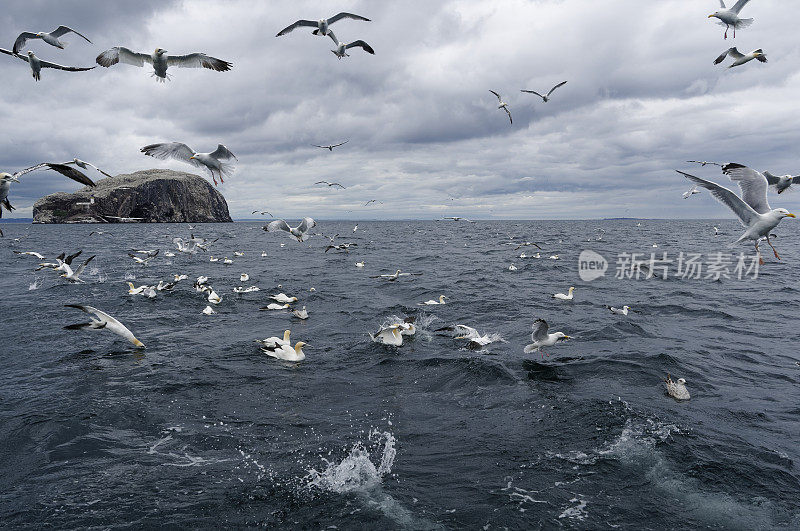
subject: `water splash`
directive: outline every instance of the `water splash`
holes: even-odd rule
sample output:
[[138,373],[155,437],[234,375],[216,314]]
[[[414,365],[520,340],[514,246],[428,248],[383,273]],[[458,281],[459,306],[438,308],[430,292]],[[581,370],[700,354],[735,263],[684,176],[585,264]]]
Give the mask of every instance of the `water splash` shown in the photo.
[[369,435],[369,440],[378,444],[383,440],[383,447],[380,459],[377,466],[373,462],[367,449],[360,441],[353,446],[348,454],[341,462],[336,463],[323,459],[327,467],[321,472],[311,468],[306,477],[308,487],[330,492],[342,493],[358,491],[368,491],[380,485],[383,477],[390,472],[396,455],[395,444],[396,440],[391,433],[374,430]]
[[36,290],[40,287],[42,283],[42,279],[37,277],[34,281],[29,284],[28,289],[30,291]]
[[134,280],[136,279],[136,275],[133,273],[129,272],[124,275],[124,280]]

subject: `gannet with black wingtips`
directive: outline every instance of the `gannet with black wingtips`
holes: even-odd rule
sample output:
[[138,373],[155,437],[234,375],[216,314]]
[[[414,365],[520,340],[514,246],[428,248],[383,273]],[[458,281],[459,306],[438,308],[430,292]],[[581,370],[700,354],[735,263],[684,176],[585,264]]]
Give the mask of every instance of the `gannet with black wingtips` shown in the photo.
[[90,306],[67,304],[65,307],[75,308],[93,316],[89,323],[81,323],[67,326],[63,329],[70,330],[90,329],[93,330],[107,330],[120,336],[139,348],[145,348],[144,344],[136,338],[132,332],[115,318],[102,311]]

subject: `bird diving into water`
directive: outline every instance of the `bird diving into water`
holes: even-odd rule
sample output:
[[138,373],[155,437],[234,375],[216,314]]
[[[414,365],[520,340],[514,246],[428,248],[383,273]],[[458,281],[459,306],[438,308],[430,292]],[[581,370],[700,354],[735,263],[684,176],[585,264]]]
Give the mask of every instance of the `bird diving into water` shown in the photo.
[[185,144],[178,142],[167,143],[152,144],[139,149],[142,153],[155,158],[163,160],[171,158],[185,162],[197,167],[205,167],[210,173],[215,185],[217,185],[216,176],[220,176],[220,182],[224,183],[223,176],[231,176],[235,169],[234,163],[228,162],[231,158],[238,160],[234,154],[220,143],[215,151],[208,153],[197,153]]
[[108,68],[120,62],[142,68],[146,62],[154,67],[153,75],[157,82],[164,82],[169,78],[167,71],[169,67],[198,68],[205,68],[220,72],[230,71],[233,65],[229,62],[200,53],[194,53],[186,55],[167,55],[168,51],[157,47],[152,54],[138,53],[124,47],[115,47],[101,53],[96,59],[98,65]]

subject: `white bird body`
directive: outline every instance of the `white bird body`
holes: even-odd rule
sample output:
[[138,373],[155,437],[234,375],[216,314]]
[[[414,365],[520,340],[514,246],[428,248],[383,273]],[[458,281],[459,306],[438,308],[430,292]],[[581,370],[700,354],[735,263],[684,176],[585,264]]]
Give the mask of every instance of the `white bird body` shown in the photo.
[[401,346],[403,342],[402,330],[398,324],[385,327],[381,327],[375,334],[369,334],[373,342],[379,343],[390,346]]
[[218,304],[221,302],[222,298],[211,288],[208,295],[207,299],[210,303],[214,304]]
[[767,179],[770,186],[774,186],[779,195],[790,188],[792,184],[800,183],[800,176],[785,175],[781,176],[774,175],[767,171],[764,171],[763,174]]
[[693,195],[701,193],[697,188],[697,186],[693,186],[690,190],[686,192],[682,195],[683,199],[687,199]]
[[606,307],[612,312],[612,313],[620,315],[627,316],[629,312],[630,308],[630,307],[626,305],[621,308],[622,309],[609,306]]
[[286,345],[290,345],[290,330],[285,330],[284,333],[283,338],[281,338],[274,336],[261,340],[257,340],[263,347],[268,348],[275,348],[279,346]]
[[233,260],[229,259],[230,258],[225,257],[223,261],[224,266],[225,265],[229,265],[233,264]]
[[61,25],[51,32],[22,32],[17,38],[12,49],[15,54],[18,54],[25,46],[28,39],[40,39],[50,45],[60,49],[64,49],[69,44],[58,39],[69,33],[74,33],[90,43],[89,39],[80,33],[66,26]]
[[293,296],[291,297],[287,296],[286,294],[281,292],[282,293],[280,293],[276,295],[271,295],[270,298],[278,302],[283,303],[288,303],[295,302],[299,299],[298,298]]
[[27,62],[31,71],[34,80],[39,81],[41,78],[41,72],[42,68],[49,68],[58,70],[74,72],[91,70],[96,67],[75,67],[65,66],[50,62],[41,60],[30,50],[24,55],[19,54],[12,51],[0,48],[0,53],[3,53]]
[[73,330],[80,329],[107,330],[120,336],[127,340],[139,348],[145,348],[144,344],[135,337],[132,332],[116,319],[108,314],[90,306],[75,305],[69,304],[65,307],[77,308],[86,313],[94,315],[89,323],[84,323],[73,325],[69,325],[64,329]]
[[286,232],[296,238],[299,242],[303,242],[309,237],[308,233],[310,229],[316,226],[316,222],[311,217],[304,217],[297,227],[290,227],[285,220],[276,220],[261,228],[268,232],[274,232],[281,231]]
[[303,342],[297,342],[293,348],[287,344],[278,345],[272,348],[266,347],[262,347],[261,351],[272,357],[286,361],[302,361],[306,357],[302,349],[307,344]]
[[553,295],[553,298],[560,300],[573,300],[574,296],[573,293],[575,289],[574,287],[570,287],[568,291],[568,294],[558,293]]
[[426,305],[442,305],[446,304],[445,299],[447,298],[443,295],[440,295],[437,301],[432,299],[419,304]]
[[346,12],[341,12],[327,19],[309,20],[301,19],[280,31],[276,36],[277,37],[287,34],[299,27],[316,27],[312,34],[320,36],[327,36],[330,32],[330,25],[342,19],[350,19],[364,21],[369,21],[371,20],[362,16]]
[[294,310],[292,313],[293,316],[298,318],[302,320],[308,319],[308,313],[305,306],[303,306],[301,310]]
[[548,334],[549,326],[543,319],[537,319],[532,326],[533,331],[531,335],[532,343],[528,345],[524,348],[524,353],[528,354],[534,351],[543,352],[540,350],[544,347],[554,346],[559,341],[570,339],[570,337],[561,332],[549,333]]
[[668,377],[664,380],[668,394],[672,397],[678,400],[690,400],[690,394],[685,386],[686,380],[680,377],[676,382],[672,380],[669,374]]
[[720,5],[721,9],[708,16],[708,18],[716,18],[720,21],[719,24],[727,27],[723,38],[727,39],[727,32],[730,27],[734,27],[734,33],[733,37],[735,38],[736,34],[736,29],[747,27],[752,24],[753,18],[743,19],[738,16],[741,10],[750,0],[738,0],[732,8],[727,9],[725,5],[724,0],[720,0]]
[[179,56],[169,56],[167,51],[157,47],[152,54],[138,53],[124,47],[115,47],[101,53],[96,59],[97,64],[107,68],[122,62],[129,65],[143,67],[145,63],[151,64],[154,70],[153,74],[157,82],[163,83],[169,78],[167,71],[169,67],[204,68],[220,72],[229,71],[233,65],[226,61],[209,56],[203,53],[195,53]]
[[354,265],[359,268],[363,268],[365,266],[365,262],[363,261],[359,262],[358,262]]
[[17,251],[15,249],[14,253],[20,255],[27,255],[32,256],[40,260],[46,259],[45,258],[45,257],[39,253],[30,251],[25,252]]
[[767,63],[768,60],[762,49],[758,49],[746,54],[742,54],[735,46],[725,51],[715,59],[714,63],[715,65],[721,63],[725,58],[729,56],[734,59],[733,63],[727,67],[730,69],[745,64],[755,59],[763,63]]
[[498,100],[498,109],[504,110],[508,116],[511,124],[513,125],[513,119],[507,104],[501,97],[500,94],[492,90],[489,91],[496,96]]
[[521,90],[521,92],[534,94],[542,98],[544,104],[545,103],[549,102],[551,96],[554,91],[567,83],[567,81],[562,81],[564,82],[559,83],[550,89],[550,91],[544,95],[541,94],[535,91],[529,90]]
[[261,308],[261,310],[265,309],[270,310],[280,310],[287,309],[289,308],[289,304],[288,304],[271,303],[266,306],[267,307]]
[[508,268],[509,271],[516,271],[519,269],[513,264],[511,264]]
[[358,40],[348,43],[339,42],[335,35],[332,31],[328,31],[328,36],[332,39],[336,46],[336,50],[331,50],[336,56],[340,60],[345,57],[349,57],[346,51],[351,48],[358,47],[362,48],[366,52],[374,55],[375,53],[373,49],[369,44],[362,40]]
[[88,264],[96,257],[93,255],[80,265],[77,269],[73,271],[69,264],[64,261],[58,269],[65,271],[61,276],[67,280],[71,282],[82,283],[86,283],[79,277],[83,272]]
[[133,295],[143,294],[144,290],[149,286],[143,285],[137,288],[130,282],[129,282],[127,283],[129,287],[128,294]]
[[216,313],[216,311],[209,305],[207,305],[202,312],[203,314],[207,315],[211,315]]

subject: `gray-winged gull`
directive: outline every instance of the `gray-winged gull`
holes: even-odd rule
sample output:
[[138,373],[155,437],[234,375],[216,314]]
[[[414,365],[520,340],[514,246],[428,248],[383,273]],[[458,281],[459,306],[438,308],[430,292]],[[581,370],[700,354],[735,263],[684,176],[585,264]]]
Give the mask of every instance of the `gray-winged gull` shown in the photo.
[[231,158],[238,160],[234,154],[220,143],[215,151],[208,153],[197,153],[185,144],[178,142],[172,142],[147,145],[139,150],[143,153],[154,158],[165,160],[170,158],[182,161],[197,167],[206,168],[210,173],[215,185],[217,185],[216,176],[220,176],[220,182],[224,183],[223,176],[231,176],[235,169],[234,162],[228,162]]
[[316,226],[316,222],[311,217],[304,217],[297,227],[290,227],[286,221],[281,219],[270,222],[267,226],[262,227],[262,229],[268,232],[275,232],[282,231],[291,235],[297,239],[297,241],[302,242],[308,238],[310,229]]
[[540,351],[543,358],[546,354],[541,349],[545,347],[553,346],[560,341],[571,339],[569,336],[561,332],[549,333],[549,325],[544,319],[537,319],[533,324],[531,338],[533,342],[525,346],[524,353],[528,354],[534,351]]
[[4,207],[10,212],[14,210],[8,199],[11,182],[19,182],[19,177],[28,173],[41,169],[51,169],[81,184],[89,186],[95,186],[94,182],[81,172],[71,167],[62,164],[50,163],[41,163],[13,173],[0,172],[0,219],[2,216],[2,207]]
[[31,39],[40,39],[50,45],[63,50],[69,44],[59,40],[59,38],[69,33],[74,33],[90,43],[89,39],[80,33],[66,26],[61,25],[51,32],[22,32],[17,38],[13,46],[13,52],[17,54],[25,47],[27,41]]
[[509,109],[507,103],[503,101],[500,95],[496,92],[490,89],[489,91],[497,97],[498,101],[498,109],[503,109],[507,114],[509,118],[511,124],[513,125],[513,119]]
[[85,71],[91,70],[96,67],[74,67],[66,66],[42,60],[35,55],[32,51],[28,51],[26,55],[21,55],[5,49],[0,48],[0,52],[15,57],[28,63],[33,77],[38,82],[41,78],[41,70],[44,68],[48,68],[72,72]]
[[564,82],[559,83],[552,88],[550,90],[545,96],[535,91],[529,90],[521,90],[521,92],[534,94],[542,98],[544,103],[546,103],[549,101],[550,97],[555,90],[567,83],[567,81],[562,81]]
[[763,63],[767,63],[768,62],[767,58],[762,49],[757,49],[747,54],[743,54],[738,51],[736,47],[732,47],[724,52],[714,60],[714,65],[721,63],[725,58],[729,56],[734,60],[732,64],[727,67],[729,68],[733,68],[747,63],[755,59]]
[[728,207],[735,213],[746,230],[736,241],[753,240],[760,263],[764,263],[759,250],[759,240],[765,238],[774,252],[776,258],[781,259],[770,241],[770,233],[780,222],[784,217],[797,217],[784,208],[772,209],[769,204],[767,197],[768,183],[766,178],[760,173],[740,164],[731,163],[723,166],[723,172],[739,184],[742,194],[741,198],[730,190],[717,184],[684,172],[676,170],[694,183],[708,190],[714,198]]
[[276,37],[278,37],[289,33],[299,27],[312,27],[316,28],[311,34],[325,36],[329,34],[329,26],[338,21],[344,19],[348,19],[364,21],[371,21],[368,18],[358,15],[346,12],[341,12],[327,19],[313,20],[308,20],[302,19],[295,22],[277,33]]
[[101,53],[96,59],[97,64],[107,68],[120,62],[139,67],[143,67],[145,63],[151,64],[154,69],[153,75],[159,83],[169,79],[167,72],[169,67],[204,68],[220,72],[228,71],[233,67],[232,63],[200,53],[194,53],[180,56],[168,55],[166,50],[157,47],[152,54],[134,52],[126,47],[115,47]]
[[734,31],[733,37],[736,38],[736,29],[747,27],[752,24],[753,20],[752,18],[746,19],[739,18],[739,13],[741,10],[750,0],[738,0],[732,8],[727,9],[724,0],[720,0],[720,10],[708,16],[708,18],[716,18],[720,21],[717,23],[726,27],[724,37],[726,40],[729,27],[733,27]]

